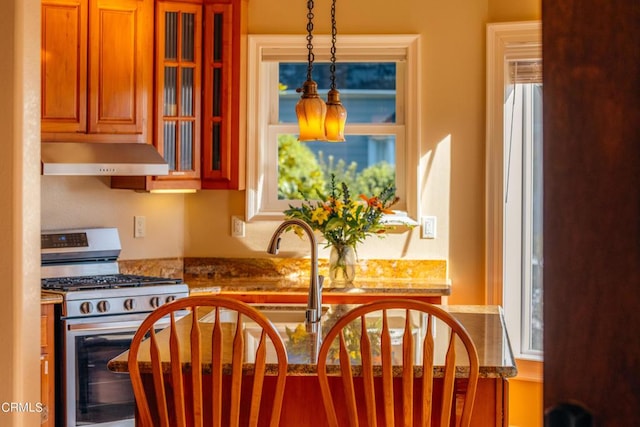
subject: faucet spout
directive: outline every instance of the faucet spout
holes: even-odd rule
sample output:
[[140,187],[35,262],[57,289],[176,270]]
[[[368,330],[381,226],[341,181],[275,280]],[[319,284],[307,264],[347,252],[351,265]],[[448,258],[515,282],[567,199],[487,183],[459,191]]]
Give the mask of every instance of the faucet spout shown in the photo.
[[306,317],[307,323],[318,323],[322,315],[322,294],[323,276],[318,274],[318,255],[317,240],[312,228],[305,222],[297,218],[293,218],[283,221],[274,232],[267,248],[267,252],[274,255],[278,254],[281,234],[292,226],[298,226],[306,233],[309,239],[311,247],[311,258],[310,279]]

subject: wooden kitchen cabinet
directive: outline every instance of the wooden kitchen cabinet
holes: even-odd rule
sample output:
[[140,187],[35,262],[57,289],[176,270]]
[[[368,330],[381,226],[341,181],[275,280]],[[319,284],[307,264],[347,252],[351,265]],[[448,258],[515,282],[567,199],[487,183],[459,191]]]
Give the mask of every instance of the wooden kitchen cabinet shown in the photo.
[[141,190],[176,189],[201,189],[201,147],[202,49],[203,7],[202,2],[161,1],[156,2],[155,39],[155,71],[154,144],[169,166],[168,176],[112,177],[111,186],[115,188],[129,188]]
[[152,99],[152,53],[153,0],[43,0],[41,4],[42,10],[41,69],[42,73],[41,128],[43,141],[87,142],[149,142],[151,133],[150,111]]
[[54,351],[54,304],[42,304],[41,307],[41,401],[43,405],[43,411],[41,414],[41,425],[53,427],[55,422],[55,390]]
[[245,189],[246,108],[246,61],[247,9],[246,0],[217,0],[205,5],[204,81],[203,136],[203,166],[202,187],[206,189]]
[[156,83],[156,139],[157,149],[169,165],[169,176],[156,178],[160,182],[170,182],[169,187],[190,188],[200,188],[201,106],[202,6],[182,3],[160,2],[157,6],[155,79]]
[[189,1],[160,1],[156,3],[155,44],[155,94],[154,143],[169,165],[169,175],[160,177],[112,177],[111,188],[127,188],[146,191],[161,189],[245,189],[245,164],[246,54],[246,31],[247,11],[246,0],[193,0]]

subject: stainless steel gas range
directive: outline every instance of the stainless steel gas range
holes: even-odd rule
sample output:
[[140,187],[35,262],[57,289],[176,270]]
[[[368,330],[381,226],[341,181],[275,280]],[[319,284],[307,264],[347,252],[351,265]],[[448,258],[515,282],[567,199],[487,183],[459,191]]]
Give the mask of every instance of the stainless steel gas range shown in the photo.
[[61,294],[64,302],[56,308],[56,350],[57,416],[56,423],[57,427],[94,426],[134,426],[135,403],[128,376],[107,370],[107,361],[128,349],[133,335],[144,318],[153,310],[163,304],[188,295],[188,286],[179,279],[121,274],[117,262],[121,249],[117,228],[91,228],[43,232],[41,237],[42,273],[42,289]]

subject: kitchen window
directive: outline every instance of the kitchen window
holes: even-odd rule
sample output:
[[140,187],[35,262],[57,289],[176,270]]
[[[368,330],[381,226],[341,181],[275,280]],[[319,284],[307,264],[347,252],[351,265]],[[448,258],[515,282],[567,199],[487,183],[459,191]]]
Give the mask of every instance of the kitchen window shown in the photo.
[[542,294],[543,290],[542,217],[543,186],[542,173],[542,52],[540,23],[509,23],[488,25],[487,122],[487,266],[488,303],[503,304],[506,324],[516,358],[541,361],[543,352]]
[[[336,83],[348,114],[344,143],[314,142],[299,143],[295,106],[300,96],[295,90],[306,79],[307,59],[305,36],[255,35],[249,37],[248,151],[247,168],[247,219],[283,219],[283,210],[305,198],[315,199],[316,180],[327,185],[330,173],[335,173],[337,180],[344,181],[358,193],[372,194],[380,192],[380,186],[366,186],[364,177],[373,175],[383,181],[395,183],[401,202],[393,207],[403,214],[417,218],[417,168],[408,166],[418,164],[419,138],[417,120],[419,116],[418,36],[393,35],[377,36],[339,35],[337,44]],[[330,36],[315,36],[313,79],[318,83],[320,96],[325,98],[329,87]]]

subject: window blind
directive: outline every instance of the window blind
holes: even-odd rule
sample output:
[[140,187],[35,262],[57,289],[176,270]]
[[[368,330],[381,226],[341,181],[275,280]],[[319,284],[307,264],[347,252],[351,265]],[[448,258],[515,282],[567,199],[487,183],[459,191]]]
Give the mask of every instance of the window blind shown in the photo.
[[542,60],[531,60],[527,61],[521,60],[519,61],[515,61],[509,62],[508,68],[509,76],[509,81],[512,83],[542,83]]

